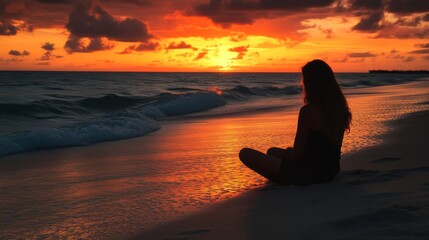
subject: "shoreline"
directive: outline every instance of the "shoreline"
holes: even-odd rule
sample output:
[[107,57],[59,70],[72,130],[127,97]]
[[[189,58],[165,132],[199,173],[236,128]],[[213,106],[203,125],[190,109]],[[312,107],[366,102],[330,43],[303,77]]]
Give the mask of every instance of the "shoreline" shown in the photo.
[[[237,117],[249,115],[256,115],[262,113],[271,113],[289,111],[288,109],[297,110],[301,105],[300,94],[293,94],[283,97],[278,97],[254,99],[248,100],[244,106],[237,102],[229,103],[225,105],[212,108],[204,111],[181,115],[174,115],[156,120],[159,125],[155,128],[149,124],[146,128],[143,133],[136,135],[121,137],[107,137],[106,139],[96,140],[89,139],[86,143],[83,139],[73,143],[62,143],[52,146],[42,143],[41,146],[27,147],[25,141],[23,147],[18,143],[6,145],[5,150],[9,147],[16,148],[15,150],[8,151],[0,153],[0,162],[5,158],[11,156],[42,151],[46,151],[79,147],[94,146],[92,145],[121,141],[143,137],[156,132],[166,123],[177,122],[177,124],[191,120],[206,120],[224,118]],[[374,94],[381,93],[385,94],[387,89],[395,89],[399,86],[409,86],[420,82],[415,80],[410,82],[398,84],[352,88],[347,88],[343,89],[344,93],[349,94],[348,98],[358,97],[363,95],[368,96]],[[65,129],[59,128],[53,128],[53,135],[59,134],[60,142],[63,142],[66,136],[61,135],[60,131],[68,131],[75,128],[71,127]],[[26,142],[37,142],[37,138],[28,138]],[[267,102],[273,104],[267,107],[263,102]],[[85,132],[81,133],[79,132],[74,135],[85,135]],[[8,144],[8,139],[1,139]],[[18,134],[15,138],[23,138]],[[73,134],[70,139],[73,139]],[[243,108],[238,108],[238,106]]]
[[[429,206],[425,201],[429,195],[429,181],[424,179],[429,172],[429,161],[425,160],[429,152],[429,145],[425,142],[429,137],[429,109],[404,115],[402,118],[387,122],[394,129],[381,135],[382,143],[342,157],[342,170],[332,183],[320,184],[303,187],[268,184],[260,188],[243,193],[233,199],[229,199],[178,220],[162,224],[157,227],[133,236],[129,239],[191,239],[315,239],[360,239],[364,236],[373,239],[389,236],[418,239],[426,239],[429,235]],[[422,188],[427,191],[418,192]]]
[[[115,143],[123,141],[131,141],[155,134],[166,125],[175,124],[179,125],[184,123],[211,120],[226,119],[240,117],[246,117],[263,114],[278,113],[285,113],[289,114],[292,112],[297,115],[302,104],[302,100],[299,98],[300,94],[280,98],[264,99],[255,99],[248,102],[252,103],[244,109],[237,112],[228,111],[220,113],[217,113],[220,108],[230,108],[235,106],[235,104],[227,105],[214,108],[207,111],[193,113],[188,115],[183,115],[173,116],[159,121],[161,128],[151,131],[140,136],[95,142],[90,144],[43,148],[19,152],[4,155],[0,155],[0,163],[5,159],[9,160],[11,158],[21,158],[21,154],[23,156],[53,151],[57,151],[90,147],[106,144]],[[348,99],[364,96],[370,96],[382,93],[383,94],[387,93],[391,88],[395,89],[399,86],[405,86],[414,84],[418,81],[414,82],[382,86],[378,86],[350,89],[343,89],[343,92],[348,94]],[[261,107],[264,102],[275,102],[274,106],[266,107]],[[280,104],[278,103],[284,101],[292,101],[290,102]]]
[[[221,216],[220,222],[225,222],[225,229],[239,223],[243,240],[251,237],[243,233],[243,221],[252,223],[254,219],[243,219],[245,215],[259,215],[258,209],[266,204],[265,195],[279,194],[278,199],[287,198],[286,203],[296,206],[295,218],[301,219],[303,207],[315,212],[320,208],[331,209],[336,207],[322,202],[335,188],[339,189],[339,197],[350,204],[350,196],[360,199],[362,191],[368,191],[355,182],[369,181],[358,177],[385,178],[398,173],[368,172],[353,174],[353,161],[343,162],[350,182],[335,182],[330,185],[309,186],[305,189],[316,189],[315,199],[307,200],[310,191],[291,186],[285,190],[274,185],[267,185],[266,180],[244,167],[236,156],[240,148],[247,146],[262,150],[270,146],[286,147],[292,143],[296,125],[298,107],[266,112],[210,118],[185,119],[167,122],[160,130],[138,138],[107,142],[85,146],[37,151],[7,156],[1,164],[0,170],[1,174],[0,188],[6,193],[0,211],[6,218],[1,228],[8,229],[2,236],[12,239],[18,236],[25,238],[49,237],[64,238],[80,237],[104,239],[117,238],[121,239],[146,230],[155,231],[153,227],[180,222],[183,218],[209,212],[214,208]],[[356,121],[374,122],[374,125],[355,126],[349,138],[357,141],[346,141],[345,151],[361,149],[378,142],[378,133],[388,131],[384,121],[401,117],[403,113],[426,109],[423,105],[416,106],[416,102],[427,102],[426,82],[376,88],[369,93],[364,89],[352,90],[350,100],[356,112]],[[184,235],[176,236],[177,232],[166,231],[179,238],[186,238],[190,234],[194,238],[203,237],[216,231],[206,227],[195,232],[192,228]],[[343,211],[323,214],[345,216],[350,212],[363,211],[365,206],[357,201],[355,210],[343,206]],[[235,204],[242,195],[253,200],[240,206]],[[348,190],[344,185],[358,186],[358,192]],[[385,160],[379,166],[402,161]],[[269,204],[280,205],[285,203],[270,200]],[[272,218],[265,218],[265,224],[273,224]],[[343,159],[356,155],[351,153],[343,155]],[[222,206],[231,205],[232,210],[227,207],[219,209],[218,204]],[[224,219],[233,216],[235,223]],[[322,204],[313,206],[314,200]],[[182,233],[189,229],[176,229]],[[396,158],[384,155],[379,158]],[[383,103],[391,108],[383,109]],[[218,235],[224,239],[230,235]],[[290,225],[297,227],[289,218]],[[404,110],[396,109],[404,105]],[[31,219],[39,219],[36,224]],[[271,210],[274,217],[277,213]],[[239,211],[231,215],[231,211]]]

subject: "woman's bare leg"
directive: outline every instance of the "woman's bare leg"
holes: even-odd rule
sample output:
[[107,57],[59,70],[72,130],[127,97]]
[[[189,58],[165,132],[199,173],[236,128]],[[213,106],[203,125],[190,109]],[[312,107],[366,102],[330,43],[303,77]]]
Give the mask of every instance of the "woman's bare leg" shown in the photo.
[[269,179],[275,179],[279,171],[282,159],[277,157],[268,155],[253,149],[248,148],[244,148],[240,151],[239,156],[240,160],[248,167],[259,174]]
[[290,148],[285,149],[276,147],[272,147],[267,150],[267,154],[272,156],[277,157],[282,159],[291,158],[292,154],[292,148],[288,147]]

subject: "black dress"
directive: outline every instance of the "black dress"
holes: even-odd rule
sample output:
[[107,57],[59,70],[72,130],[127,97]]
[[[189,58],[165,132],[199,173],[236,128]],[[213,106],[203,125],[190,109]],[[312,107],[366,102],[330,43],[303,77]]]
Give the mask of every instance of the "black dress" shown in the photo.
[[292,184],[304,186],[309,184],[329,182],[333,179],[340,170],[341,146],[337,146],[333,145],[327,136],[323,133],[311,131],[307,139],[304,148],[304,156],[300,159],[296,161],[292,161],[292,159],[287,158],[283,158],[279,172],[271,181],[282,184]]

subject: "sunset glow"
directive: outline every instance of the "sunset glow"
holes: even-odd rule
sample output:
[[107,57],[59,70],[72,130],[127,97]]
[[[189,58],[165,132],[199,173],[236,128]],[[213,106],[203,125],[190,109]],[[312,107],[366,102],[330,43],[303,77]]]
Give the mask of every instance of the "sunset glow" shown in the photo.
[[426,0],[404,1],[398,0],[359,1],[355,0],[339,1],[333,0],[297,2],[289,1],[248,0],[244,1],[229,0],[157,1],[144,0],[126,1],[111,0],[107,1],[79,0],[47,1],[43,0],[0,0],[0,70],[53,70],[88,71],[205,71],[297,72],[304,63],[310,59],[319,58],[328,61],[336,71],[349,72],[365,72],[369,69],[427,69],[429,61],[429,5]]

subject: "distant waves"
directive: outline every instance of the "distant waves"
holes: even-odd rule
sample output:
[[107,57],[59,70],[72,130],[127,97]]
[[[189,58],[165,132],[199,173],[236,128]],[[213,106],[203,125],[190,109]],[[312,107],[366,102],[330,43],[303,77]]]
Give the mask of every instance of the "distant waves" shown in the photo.
[[[160,120],[202,112],[216,108],[220,109],[214,115],[204,114],[212,117],[231,114],[231,110],[245,112],[279,108],[279,105],[251,107],[245,107],[258,100],[297,96],[302,92],[299,74],[236,73],[226,74],[203,73],[68,73],[36,72],[32,73],[4,72],[0,74],[0,156],[39,149],[86,145],[94,143],[141,136],[160,129]],[[348,88],[359,88],[403,83],[422,79],[420,75],[382,74],[350,74],[342,73],[336,75],[341,85]],[[234,108],[219,108],[229,104],[234,104]]]

